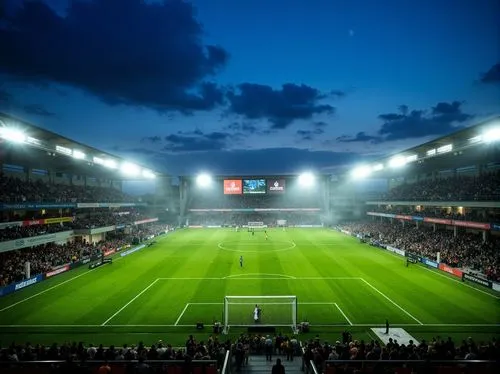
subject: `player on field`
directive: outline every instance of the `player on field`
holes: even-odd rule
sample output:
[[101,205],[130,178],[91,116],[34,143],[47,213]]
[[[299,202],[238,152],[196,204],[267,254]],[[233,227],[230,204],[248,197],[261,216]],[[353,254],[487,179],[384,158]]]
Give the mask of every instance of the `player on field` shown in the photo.
[[243,267],[243,256],[241,255],[239,260],[240,264],[240,267]]

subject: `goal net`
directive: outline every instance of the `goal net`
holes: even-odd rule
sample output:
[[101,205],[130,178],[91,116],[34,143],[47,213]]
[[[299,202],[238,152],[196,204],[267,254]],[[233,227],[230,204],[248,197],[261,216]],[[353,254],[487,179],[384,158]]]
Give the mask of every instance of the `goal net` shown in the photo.
[[247,227],[249,231],[252,230],[262,230],[268,227],[266,226],[268,225],[264,225],[264,222],[248,222]]
[[224,318],[224,332],[227,333],[230,327],[269,326],[283,327],[290,326],[295,333],[297,326],[297,296],[225,296],[224,301],[223,320]]

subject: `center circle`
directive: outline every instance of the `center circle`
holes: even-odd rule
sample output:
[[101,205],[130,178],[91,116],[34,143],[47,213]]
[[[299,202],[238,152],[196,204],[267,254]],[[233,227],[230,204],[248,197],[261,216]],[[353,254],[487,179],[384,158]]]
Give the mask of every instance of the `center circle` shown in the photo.
[[[226,241],[218,243],[218,248],[222,250],[234,252],[249,253],[260,253],[279,252],[291,250],[295,248],[296,244],[292,241],[276,241],[264,243],[260,243],[241,241]],[[251,246],[254,247],[263,247],[276,244],[277,243],[283,246],[275,249],[248,249],[234,248],[237,246],[241,246],[241,245],[249,247]]]

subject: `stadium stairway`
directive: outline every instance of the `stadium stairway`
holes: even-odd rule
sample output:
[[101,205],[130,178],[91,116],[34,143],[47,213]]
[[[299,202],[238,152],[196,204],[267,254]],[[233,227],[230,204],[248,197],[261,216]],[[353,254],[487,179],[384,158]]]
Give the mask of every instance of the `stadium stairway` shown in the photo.
[[241,369],[240,373],[247,374],[253,374],[262,373],[271,374],[272,366],[276,363],[276,359],[280,358],[285,369],[285,374],[303,374],[301,369],[302,365],[302,357],[294,357],[294,361],[287,361],[286,356],[280,355],[273,355],[272,361],[266,361],[266,355],[249,355],[248,365],[243,365]]

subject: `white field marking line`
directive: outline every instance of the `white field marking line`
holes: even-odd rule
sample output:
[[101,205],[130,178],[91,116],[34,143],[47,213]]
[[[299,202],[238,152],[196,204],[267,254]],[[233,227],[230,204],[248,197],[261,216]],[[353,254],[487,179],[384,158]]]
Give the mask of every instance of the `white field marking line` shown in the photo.
[[[333,305],[336,303],[332,302],[298,302],[298,305]],[[190,305],[224,305],[224,303],[220,302],[191,302]],[[290,305],[290,303],[275,303],[274,303],[263,302],[258,304],[262,305]],[[231,303],[231,305],[255,305],[255,303]]]
[[51,290],[63,285],[89,273],[95,270],[100,269],[98,268],[94,268],[67,280],[64,281],[53,286],[42,291],[25,298],[19,301],[1,309],[0,308],[0,312],[2,312],[22,303],[23,303],[29,300],[45,293]]
[[[96,270],[100,268],[98,266],[97,268],[91,269],[81,274],[75,276],[69,279],[55,285],[38,293],[37,293],[8,306],[1,309],[0,308],[0,312],[2,312],[22,303],[45,293],[60,286],[72,281],[80,277]],[[116,261],[121,259],[124,257],[119,257],[112,260]],[[44,283],[40,283],[38,284],[42,284]]]
[[361,278],[362,281],[378,293],[391,303],[402,311],[414,320],[421,325],[423,325],[423,323],[416,318],[406,310],[387,296],[363,278]]
[[335,306],[338,310],[343,316],[349,324],[350,325],[352,326],[353,325],[352,323],[343,311],[339,306],[337,303],[334,303]]
[[191,303],[187,303],[179,316],[176,321],[174,325],[175,326],[177,326],[180,321],[182,317],[186,311],[190,304]]
[[155,284],[158,280],[159,279],[156,279],[128,302],[110,317],[100,325],[103,326],[105,325],[122,311],[138,298]]
[[458,280],[454,279],[449,276],[445,275],[421,265],[420,267],[432,273],[440,276],[451,281],[461,284],[474,290],[482,293],[497,299],[500,299],[500,297],[485,291],[472,286],[468,284]]
[[250,274],[233,275],[222,277],[161,277],[156,279],[161,280],[229,280],[240,280],[238,279],[247,280],[274,279],[279,279],[288,280],[292,279],[295,280],[362,280],[362,277],[298,277],[287,275],[282,275],[276,274],[271,276],[277,276],[275,277],[253,277],[250,275],[260,275],[257,273],[248,273]]
[[[229,275],[222,278],[223,279],[231,279],[241,277],[260,276],[280,277],[282,277],[288,279],[296,279],[296,277],[288,275],[283,274],[265,273],[249,273],[245,274],[241,274]],[[256,278],[254,279],[258,279],[260,278]]]
[[[0,325],[0,328],[73,328],[92,328],[113,327],[117,328],[136,327],[193,327],[193,324],[183,325],[164,324],[166,325],[148,324],[114,325],[110,324],[102,326],[103,325],[55,325]],[[500,324],[422,324],[414,324],[391,324],[392,327],[500,327]],[[385,327],[385,324],[373,323],[375,324],[351,324],[353,325],[345,324],[311,324],[311,326],[322,327],[348,326],[357,327]],[[281,326],[290,326],[288,325],[278,325]],[[268,325],[271,326],[279,326],[277,325]],[[252,324],[247,326],[253,326]]]

